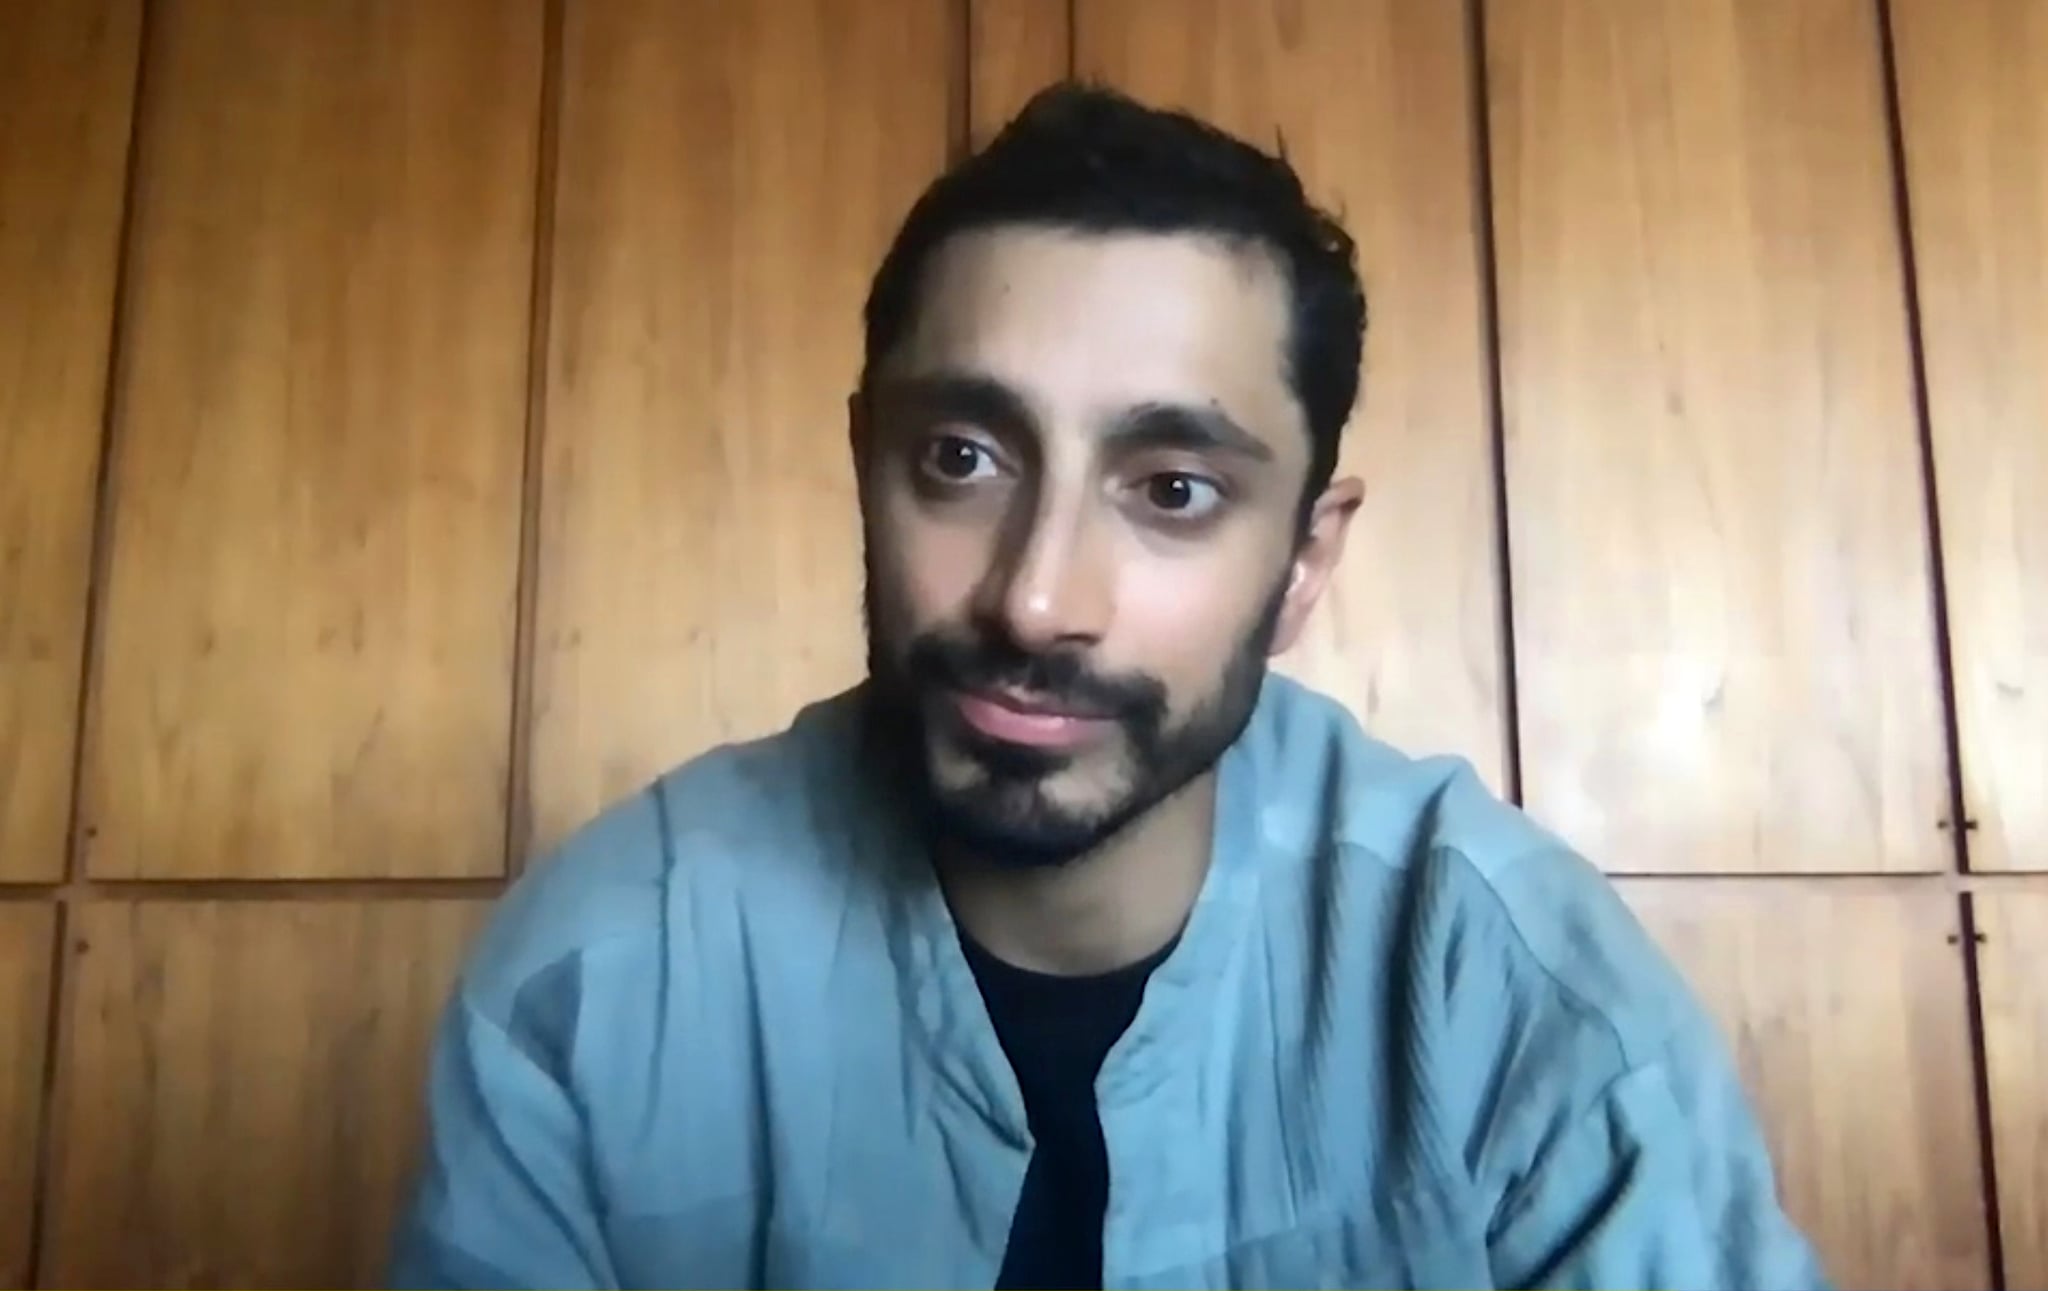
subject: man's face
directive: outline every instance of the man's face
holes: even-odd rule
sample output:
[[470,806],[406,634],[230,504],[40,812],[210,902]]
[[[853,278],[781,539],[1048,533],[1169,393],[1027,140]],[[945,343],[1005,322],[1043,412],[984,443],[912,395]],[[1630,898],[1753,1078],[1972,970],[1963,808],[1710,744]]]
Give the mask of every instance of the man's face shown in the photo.
[[1286,376],[1287,285],[1265,255],[1212,238],[1004,228],[955,237],[928,262],[913,322],[874,374],[855,426],[866,542],[870,671],[878,699],[914,752],[933,825],[947,841],[1001,864],[1057,864],[1079,855],[1210,768],[1249,720],[1271,652],[1289,645],[1334,558],[1349,507],[1339,507],[1334,542],[1296,543],[1310,437]]

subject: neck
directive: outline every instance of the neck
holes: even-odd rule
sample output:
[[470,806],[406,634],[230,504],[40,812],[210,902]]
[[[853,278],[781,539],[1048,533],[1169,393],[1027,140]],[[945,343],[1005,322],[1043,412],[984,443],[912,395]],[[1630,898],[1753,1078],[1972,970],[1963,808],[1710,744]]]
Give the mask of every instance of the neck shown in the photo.
[[1037,869],[1004,868],[963,856],[944,856],[939,867],[941,883],[956,919],[970,936],[993,955],[1015,966],[1045,973],[1076,976],[1110,971],[1144,959],[1178,936],[1198,896],[1209,865],[1214,827],[1217,772],[1212,768],[1090,852],[1064,865]]

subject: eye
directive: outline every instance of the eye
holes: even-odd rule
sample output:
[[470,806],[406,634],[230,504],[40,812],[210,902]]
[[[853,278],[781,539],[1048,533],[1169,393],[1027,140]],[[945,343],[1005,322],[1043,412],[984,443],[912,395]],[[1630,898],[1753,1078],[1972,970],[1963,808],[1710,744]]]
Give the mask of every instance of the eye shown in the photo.
[[1143,493],[1146,503],[1155,510],[1176,520],[1190,521],[1205,518],[1223,502],[1223,491],[1215,481],[1191,473],[1174,471],[1156,474],[1144,480]]
[[923,472],[936,480],[951,483],[966,483],[988,478],[997,472],[999,465],[993,453],[986,446],[961,435],[945,434],[934,437],[920,451],[919,464]]

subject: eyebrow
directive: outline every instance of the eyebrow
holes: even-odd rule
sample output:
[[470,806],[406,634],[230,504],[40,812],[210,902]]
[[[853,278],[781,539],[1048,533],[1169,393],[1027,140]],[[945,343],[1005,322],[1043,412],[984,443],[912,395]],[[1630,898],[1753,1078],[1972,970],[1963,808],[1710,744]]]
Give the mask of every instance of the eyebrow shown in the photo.
[[1109,448],[1127,451],[1158,449],[1219,453],[1260,462],[1271,462],[1273,449],[1214,405],[1201,407],[1156,402],[1141,404],[1124,413],[1104,441]]
[[946,417],[1009,432],[1026,432],[1036,421],[1021,394],[994,378],[974,373],[947,371],[892,378],[877,383],[877,400],[883,404],[904,404]]

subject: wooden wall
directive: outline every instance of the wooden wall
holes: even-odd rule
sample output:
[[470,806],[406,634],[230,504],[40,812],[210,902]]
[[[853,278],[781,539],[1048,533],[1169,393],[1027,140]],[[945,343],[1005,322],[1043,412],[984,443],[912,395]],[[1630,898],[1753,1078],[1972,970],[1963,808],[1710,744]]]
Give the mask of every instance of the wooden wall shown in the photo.
[[1342,695],[1383,736],[1416,751],[1456,751],[1605,865],[1723,1017],[1769,1125],[1788,1196],[1846,1286],[2048,1288],[2048,0],[209,0],[7,0],[0,10],[0,1286],[373,1283],[415,1139],[422,1045],[467,940],[510,872],[613,797],[713,741],[765,731],[859,674],[858,567],[842,419],[866,278],[905,204],[954,150],[992,130],[1041,82],[1077,71],[1285,145],[1357,235],[1374,307],[1365,400],[1345,454],[1372,490],[1330,605],[1286,668]]

